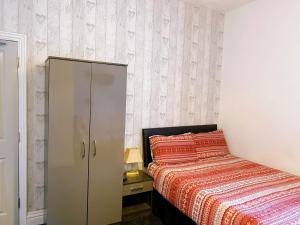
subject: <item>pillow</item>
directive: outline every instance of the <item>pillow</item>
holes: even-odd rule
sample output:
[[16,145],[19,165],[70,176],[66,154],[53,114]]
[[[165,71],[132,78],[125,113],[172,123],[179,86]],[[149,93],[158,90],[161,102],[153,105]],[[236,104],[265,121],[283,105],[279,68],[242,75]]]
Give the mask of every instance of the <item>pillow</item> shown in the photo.
[[196,145],[196,149],[197,153],[199,159],[201,159],[218,156],[224,156],[228,154],[229,154],[229,152],[224,135],[222,130],[217,130],[210,132],[206,133],[202,133],[192,134],[193,139]]
[[149,137],[150,143],[150,148],[152,153],[153,161],[159,164],[173,164],[193,162],[197,161],[198,159],[195,142],[193,140],[191,132],[186,134],[184,134],[169,136],[156,135]]

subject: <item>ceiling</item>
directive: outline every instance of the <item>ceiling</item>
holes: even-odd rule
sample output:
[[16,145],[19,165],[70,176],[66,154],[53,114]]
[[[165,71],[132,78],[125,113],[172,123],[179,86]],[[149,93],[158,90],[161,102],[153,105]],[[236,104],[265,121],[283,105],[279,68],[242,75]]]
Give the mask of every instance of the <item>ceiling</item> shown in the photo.
[[225,12],[236,8],[240,6],[248,3],[253,1],[255,0],[186,0],[186,1],[195,3],[196,4],[200,4],[216,10]]

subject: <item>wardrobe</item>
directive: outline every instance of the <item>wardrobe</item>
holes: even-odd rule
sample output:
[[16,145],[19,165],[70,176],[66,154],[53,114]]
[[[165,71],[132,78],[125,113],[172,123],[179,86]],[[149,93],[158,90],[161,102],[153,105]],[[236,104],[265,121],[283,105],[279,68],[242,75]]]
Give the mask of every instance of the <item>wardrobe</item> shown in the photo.
[[126,101],[126,79],[127,69],[126,65],[105,63],[90,61],[70,59],[55,57],[49,57],[46,62],[46,76],[48,91],[48,111],[48,150],[46,156],[47,165],[45,171],[46,195],[47,225],[104,225],[117,223],[121,221],[122,201],[122,183]]

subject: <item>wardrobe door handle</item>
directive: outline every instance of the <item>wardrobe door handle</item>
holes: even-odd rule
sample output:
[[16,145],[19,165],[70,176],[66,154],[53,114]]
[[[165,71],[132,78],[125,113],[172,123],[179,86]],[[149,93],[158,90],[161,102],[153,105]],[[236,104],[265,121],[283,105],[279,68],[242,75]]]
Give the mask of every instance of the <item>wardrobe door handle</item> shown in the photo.
[[94,148],[93,157],[96,157],[97,152],[96,141],[95,139],[93,142]]
[[84,141],[82,142],[81,155],[82,159],[86,158],[85,157],[86,151],[85,146],[85,142]]

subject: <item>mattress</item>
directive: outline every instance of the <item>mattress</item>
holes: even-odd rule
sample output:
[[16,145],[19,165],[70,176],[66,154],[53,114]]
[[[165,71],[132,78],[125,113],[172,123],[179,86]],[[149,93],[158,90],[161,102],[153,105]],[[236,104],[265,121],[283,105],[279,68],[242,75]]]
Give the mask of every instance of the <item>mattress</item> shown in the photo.
[[199,225],[239,225],[243,224],[248,225],[268,224],[277,225],[295,225],[300,224],[300,177],[255,163],[230,155],[225,156],[209,158],[199,161],[190,163],[170,165],[159,165],[155,163],[151,163],[148,168],[148,174],[154,178],[154,187],[162,196]]

